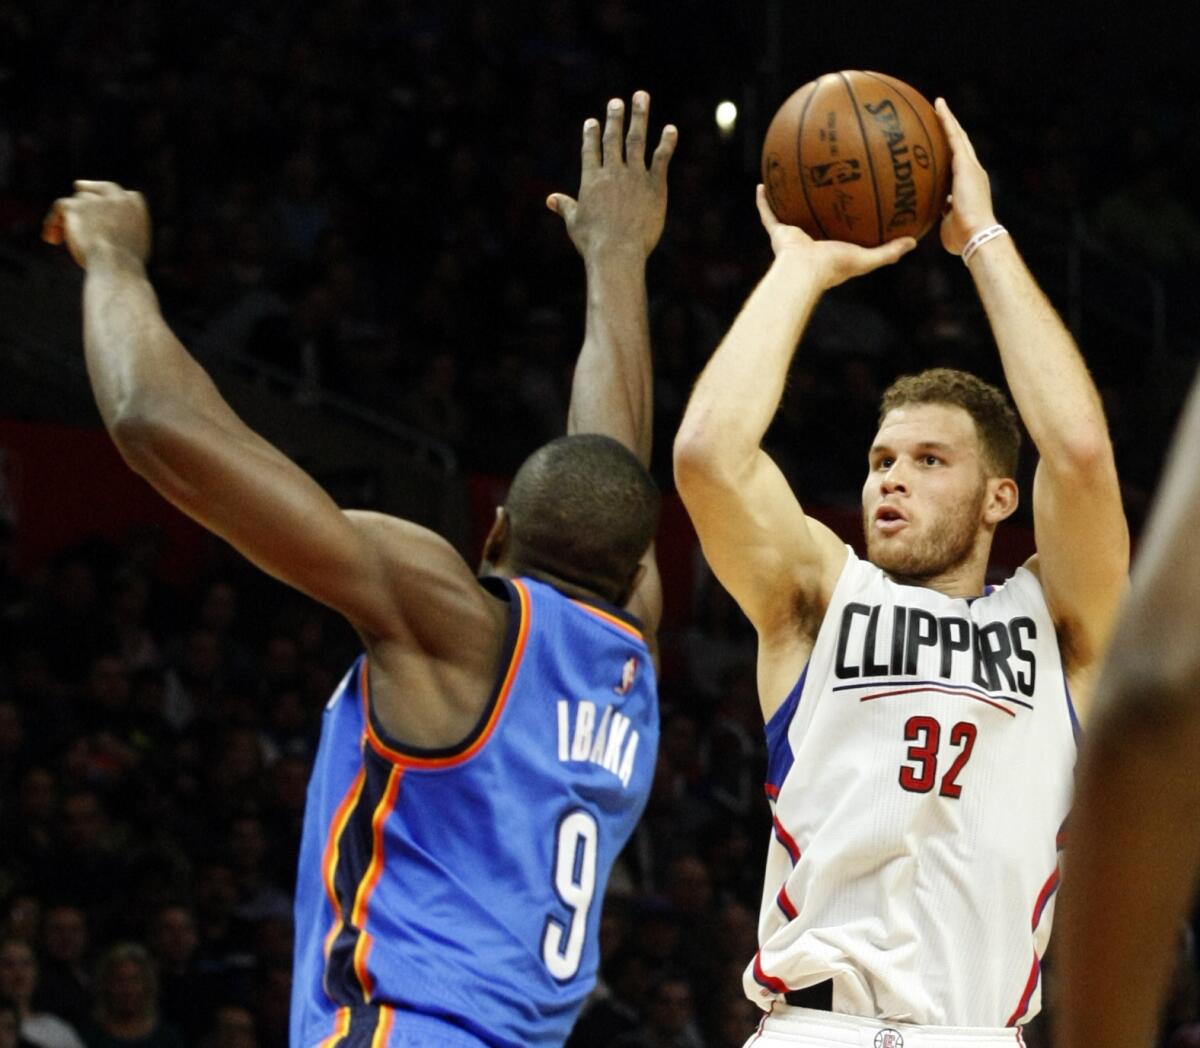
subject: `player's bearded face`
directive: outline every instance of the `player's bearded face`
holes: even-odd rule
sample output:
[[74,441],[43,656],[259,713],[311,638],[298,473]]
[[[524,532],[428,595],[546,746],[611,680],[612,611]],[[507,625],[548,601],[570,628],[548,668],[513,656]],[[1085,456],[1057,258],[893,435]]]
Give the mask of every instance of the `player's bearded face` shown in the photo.
[[954,405],[919,403],[893,408],[883,421],[869,455],[869,472],[863,491],[863,518],[868,558],[891,575],[923,583],[958,568],[974,555],[983,526],[988,489],[974,422],[966,411]]
[[875,511],[864,504],[863,519],[868,559],[889,574],[913,580],[934,578],[952,570],[969,559],[975,548],[987,493],[986,479],[980,474],[975,487],[959,497],[937,505],[928,503],[914,517],[912,525],[895,537],[883,537],[872,527]]

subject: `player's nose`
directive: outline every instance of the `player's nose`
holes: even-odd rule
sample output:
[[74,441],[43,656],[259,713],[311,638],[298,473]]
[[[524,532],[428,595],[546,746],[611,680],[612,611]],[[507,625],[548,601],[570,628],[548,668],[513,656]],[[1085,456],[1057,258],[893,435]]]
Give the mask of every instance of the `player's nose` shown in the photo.
[[901,492],[908,492],[908,481],[907,474],[900,463],[896,462],[882,474],[881,486],[884,493]]

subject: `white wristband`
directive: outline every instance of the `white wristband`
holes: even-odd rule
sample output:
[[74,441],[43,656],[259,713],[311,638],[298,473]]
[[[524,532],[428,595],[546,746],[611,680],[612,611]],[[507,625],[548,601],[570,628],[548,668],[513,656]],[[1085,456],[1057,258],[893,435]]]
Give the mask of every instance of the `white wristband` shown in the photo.
[[962,260],[965,266],[980,246],[996,238],[1009,233],[1004,226],[997,224],[985,228],[974,234],[963,247],[961,254]]

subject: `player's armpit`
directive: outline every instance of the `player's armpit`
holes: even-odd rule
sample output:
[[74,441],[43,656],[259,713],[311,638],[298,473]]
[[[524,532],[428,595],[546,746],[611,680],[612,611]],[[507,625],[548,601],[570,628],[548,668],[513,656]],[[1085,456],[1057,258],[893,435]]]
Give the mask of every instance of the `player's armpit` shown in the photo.
[[[1058,628],[1068,678],[1091,676],[1086,672],[1102,658],[1113,631],[1119,605],[1127,586],[1129,562],[1129,535],[1111,452],[1090,463],[1076,464],[1076,468],[1053,470],[1043,459],[1034,477],[1033,508],[1037,557],[1032,566],[1040,580],[1052,616]],[[1088,695],[1076,694],[1080,715],[1086,715]]]
[[[806,516],[781,471],[766,453],[759,450],[740,472],[730,473],[682,434],[676,444],[675,473],[678,489],[698,533],[706,559],[717,577],[754,625],[764,646],[780,651],[779,638],[785,638],[797,655],[797,676],[815,637],[815,625],[829,600],[846,556],[845,546],[830,529]],[[765,692],[760,696],[766,708],[773,700]],[[794,667],[779,667],[784,678]]]

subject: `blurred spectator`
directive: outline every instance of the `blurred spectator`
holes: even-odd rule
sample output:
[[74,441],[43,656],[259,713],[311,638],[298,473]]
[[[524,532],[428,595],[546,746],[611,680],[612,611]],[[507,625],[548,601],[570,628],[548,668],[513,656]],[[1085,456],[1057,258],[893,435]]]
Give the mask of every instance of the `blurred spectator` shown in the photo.
[[230,823],[227,840],[227,850],[236,885],[237,899],[234,914],[240,920],[254,924],[273,918],[291,919],[292,899],[272,878],[267,863],[270,846],[262,820],[256,814],[244,813],[234,816]]
[[224,1004],[216,1009],[211,1027],[205,1037],[199,1042],[202,1048],[258,1048],[259,1043],[257,1035],[256,1022],[253,1012],[240,1004]]
[[78,1029],[87,1021],[92,1003],[89,947],[90,943],[86,912],[71,903],[59,903],[47,906],[42,921],[40,977],[33,1004],[37,1010],[58,1014]]
[[19,1009],[13,1000],[6,995],[0,993],[0,1048],[31,1048],[32,1043],[24,1038],[19,1031],[21,1023]]
[[690,984],[685,977],[666,975],[659,978],[650,993],[645,1016],[640,1026],[635,1030],[618,1036],[612,1043],[612,1048],[705,1048],[705,1042],[701,1033]]
[[222,973],[201,969],[198,959],[199,939],[191,910],[179,904],[167,904],[154,913],[148,932],[148,944],[157,965],[160,985],[160,1009],[163,1016],[193,1044],[208,1030],[217,1001],[222,1000],[225,990]]
[[178,1031],[160,1017],[158,1006],[158,984],[153,962],[145,948],[135,943],[122,942],[113,946],[101,957],[96,970],[96,998],[93,1024],[85,1031],[86,1048],[182,1048],[183,1042]]
[[[112,900],[112,888],[121,882],[123,864],[119,856],[117,845],[120,837],[99,794],[91,788],[77,788],[64,796],[61,805],[60,834],[51,869],[47,873],[48,883],[44,886],[55,897],[75,900],[94,913],[107,913],[107,906]],[[86,754],[80,758],[68,757],[70,772],[76,775],[92,765]],[[73,754],[83,746],[82,741],[73,748]]]
[[58,1016],[33,1010],[33,1001],[38,985],[38,963],[29,943],[19,939],[7,938],[0,942],[0,996],[5,996],[15,1003],[21,1019],[20,1036],[40,1048],[83,1048],[83,1043],[74,1027]]

